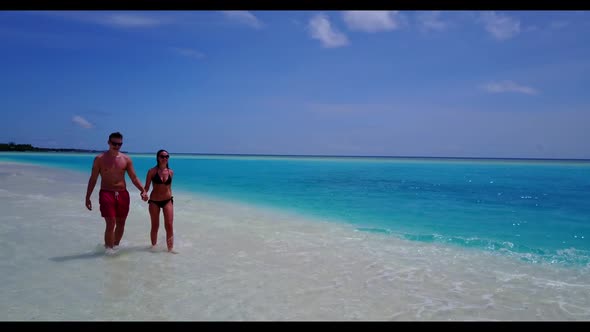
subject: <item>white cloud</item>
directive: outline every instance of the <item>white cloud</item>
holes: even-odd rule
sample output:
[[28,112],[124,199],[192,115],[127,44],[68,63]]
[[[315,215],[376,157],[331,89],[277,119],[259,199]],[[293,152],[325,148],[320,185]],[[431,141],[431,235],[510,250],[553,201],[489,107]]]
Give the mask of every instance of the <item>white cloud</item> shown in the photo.
[[481,18],[486,30],[495,38],[499,40],[505,40],[511,38],[519,33],[521,29],[520,26],[520,21],[505,15],[496,14],[495,12],[486,12],[481,14]]
[[80,116],[77,115],[72,118],[72,122],[83,128],[89,129],[94,127],[95,126],[84,118]]
[[319,14],[310,19],[309,24],[310,33],[312,38],[320,40],[323,46],[327,48],[332,48],[344,46],[348,45],[349,43],[347,36],[331,27],[331,24],[329,20],[325,15]]
[[486,84],[483,88],[487,91],[491,93],[495,93],[514,92],[532,95],[539,93],[534,88],[521,85],[515,83],[511,81],[503,81],[501,82],[494,82]]
[[342,15],[345,22],[350,30],[357,30],[367,32],[374,32],[396,30],[400,25],[400,17],[398,11],[344,11]]
[[123,14],[117,13],[107,15],[101,19],[103,24],[118,27],[142,28],[145,27],[153,27],[161,25],[163,22],[157,19],[149,17],[136,14]]
[[206,55],[201,52],[188,48],[172,48],[173,51],[183,56],[199,59],[201,59],[205,57],[205,56]]
[[254,28],[261,28],[263,25],[261,21],[254,15],[247,11],[224,11],[222,12],[225,16],[225,17],[233,21],[250,26]]
[[118,28],[147,28],[161,26],[161,25],[173,23],[175,19],[171,17],[167,18],[160,14],[156,15],[151,13],[149,14],[142,14],[127,12],[112,12],[90,11],[44,11],[40,12],[31,12],[31,13],[70,20]]
[[448,27],[448,23],[440,19],[440,11],[432,11],[430,12],[422,12],[418,13],[416,17],[421,28],[426,31],[430,30],[439,31],[446,29]]

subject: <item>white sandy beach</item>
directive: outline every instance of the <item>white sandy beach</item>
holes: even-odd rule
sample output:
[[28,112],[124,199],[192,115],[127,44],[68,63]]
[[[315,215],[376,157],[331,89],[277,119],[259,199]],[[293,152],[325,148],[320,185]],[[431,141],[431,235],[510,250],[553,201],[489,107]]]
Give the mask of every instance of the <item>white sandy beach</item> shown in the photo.
[[132,199],[130,214],[119,254],[111,257],[104,255],[103,241],[104,221],[100,216],[98,200],[99,183],[92,196],[94,209],[90,212],[83,206],[88,174],[21,164],[0,163],[0,238],[3,249],[0,253],[0,321],[61,320],[181,320],[185,321],[268,320],[551,320],[590,320],[590,277],[587,272],[525,263],[510,259],[456,248],[406,241],[385,235],[359,232],[345,225],[309,220],[281,212],[174,191],[176,248],[181,254],[173,255],[165,251],[163,220],[160,227],[160,252],[149,252],[150,223],[146,203],[141,201],[135,188],[128,184]]

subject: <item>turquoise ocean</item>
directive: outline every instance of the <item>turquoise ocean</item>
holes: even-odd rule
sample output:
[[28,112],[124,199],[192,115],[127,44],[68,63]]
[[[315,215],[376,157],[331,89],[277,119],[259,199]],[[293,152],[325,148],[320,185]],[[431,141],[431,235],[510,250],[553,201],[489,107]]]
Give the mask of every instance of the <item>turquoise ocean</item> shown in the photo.
[[[582,271],[590,268],[590,161],[576,160],[531,160],[359,157],[238,156],[177,154],[171,153],[170,166],[175,172],[174,187],[183,191],[231,200],[257,206],[278,209],[330,222],[351,225],[359,232],[376,233],[418,242],[442,244],[470,251],[496,255],[527,264],[549,265]],[[95,154],[65,153],[0,153],[0,161],[26,163],[81,172],[89,175]],[[148,169],[155,164],[155,154],[132,154],[135,170],[143,183]]]

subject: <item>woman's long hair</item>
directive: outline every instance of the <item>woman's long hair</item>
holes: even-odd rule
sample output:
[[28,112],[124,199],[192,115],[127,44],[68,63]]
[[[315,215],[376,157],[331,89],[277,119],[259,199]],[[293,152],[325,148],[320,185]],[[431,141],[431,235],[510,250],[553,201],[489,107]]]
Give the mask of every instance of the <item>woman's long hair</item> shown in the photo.
[[[167,151],[163,149],[162,149],[158,151],[156,155],[156,162],[157,160],[156,168],[158,167],[159,163],[159,157],[162,152],[167,152],[168,156],[169,155],[168,151]],[[167,168],[169,168],[168,163],[168,162],[167,160],[166,167]]]

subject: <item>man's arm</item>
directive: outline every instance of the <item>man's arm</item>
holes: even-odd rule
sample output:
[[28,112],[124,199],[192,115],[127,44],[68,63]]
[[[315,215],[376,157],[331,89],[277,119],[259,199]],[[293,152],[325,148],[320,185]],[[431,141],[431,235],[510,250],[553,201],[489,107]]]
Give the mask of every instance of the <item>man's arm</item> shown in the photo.
[[96,156],[93,162],[93,164],[91,174],[88,183],[85,200],[85,204],[88,210],[92,210],[92,204],[90,198],[96,184],[98,177],[100,173],[100,163],[99,156]]
[[143,187],[143,186],[138,178],[134,169],[132,161],[130,157],[127,157],[128,161],[127,166],[127,171],[130,178],[132,182],[140,192],[142,194],[140,194],[143,200],[147,200],[147,194]]

